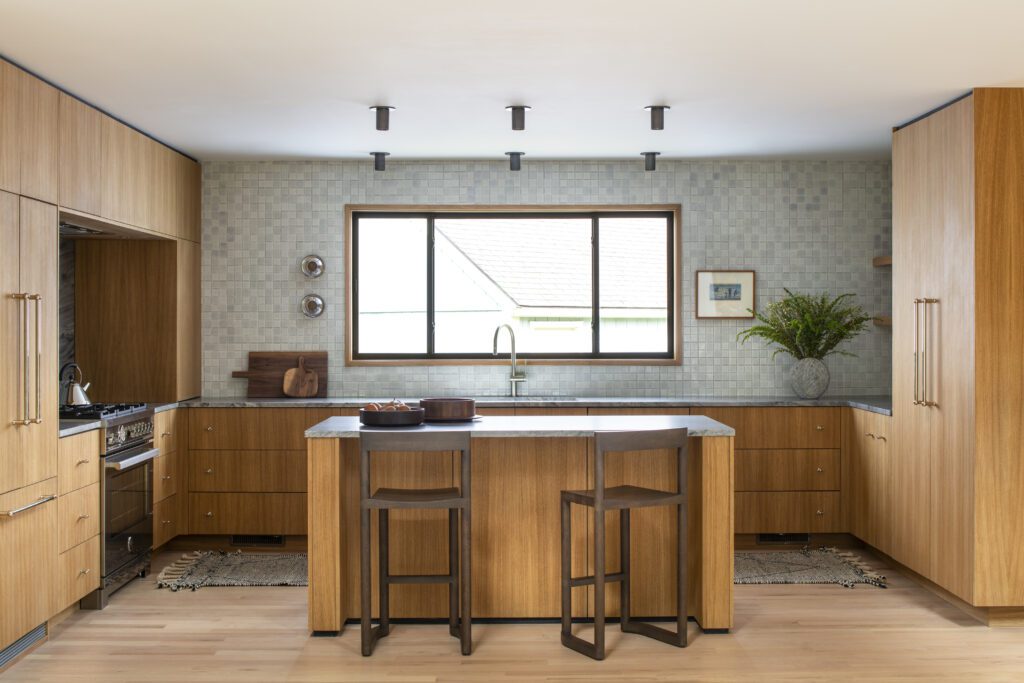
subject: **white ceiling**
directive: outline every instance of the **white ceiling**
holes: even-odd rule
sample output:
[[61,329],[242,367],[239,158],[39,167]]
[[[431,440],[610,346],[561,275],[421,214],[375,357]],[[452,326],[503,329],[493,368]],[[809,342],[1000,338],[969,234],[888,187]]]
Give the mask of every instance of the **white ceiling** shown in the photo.
[[[636,158],[641,151],[657,150],[667,157],[879,157],[888,155],[890,128],[976,86],[1024,86],[1024,0],[995,0],[332,0],[0,0],[0,53],[160,139],[199,158],[362,158],[376,150],[392,152],[392,158],[502,158],[504,151],[523,150],[531,158]],[[644,104],[671,104],[664,132],[649,131]],[[370,104],[395,104],[390,133],[375,132]],[[532,104],[525,132],[511,132],[506,104]]]

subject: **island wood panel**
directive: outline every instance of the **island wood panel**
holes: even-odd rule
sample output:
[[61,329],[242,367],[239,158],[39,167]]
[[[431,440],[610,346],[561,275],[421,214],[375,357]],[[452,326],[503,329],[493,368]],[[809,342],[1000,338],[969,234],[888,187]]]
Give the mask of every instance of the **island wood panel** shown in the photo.
[[59,205],[99,216],[102,209],[102,188],[101,179],[103,114],[94,108],[62,92],[59,97],[60,159],[59,182]]
[[[12,516],[0,516],[0,578],[0,644],[0,648],[4,648],[52,616],[58,555],[58,501],[52,500]],[[0,511],[14,510],[57,492],[56,477],[0,495]]]
[[100,430],[96,429],[91,431],[59,439],[58,446],[58,470],[59,492],[61,496],[99,481],[100,475]]
[[[309,594],[308,599],[308,629],[312,632],[340,632],[347,618],[359,615],[358,601],[353,602],[350,592],[352,586],[358,584],[359,568],[358,557],[353,567],[352,557],[359,546],[358,539],[351,543],[351,501],[346,499],[350,484],[346,475],[350,468],[350,461],[358,458],[358,445],[355,439],[309,439],[307,445],[308,460],[307,477],[308,501],[307,510],[309,542],[308,547]],[[358,519],[354,528],[358,531]],[[353,584],[353,573],[357,580]]]
[[789,407],[695,407],[690,410],[692,415],[704,415],[734,428],[736,432],[735,449],[796,449],[800,448],[833,449],[840,448],[841,425],[840,408],[828,407]]
[[[1024,460],[1020,455],[1024,436],[1024,348],[1020,331],[1024,326],[1024,307],[1015,299],[1007,306],[1004,293],[1018,290],[1024,279],[1024,241],[1021,229],[1024,221],[1024,95],[1023,89],[985,88],[975,90],[975,115],[974,148],[976,157],[975,196],[975,282],[963,288],[963,293],[972,295],[975,306],[975,349],[950,349],[973,355],[976,370],[974,438],[976,442],[974,481],[975,526],[973,536],[974,604],[995,606],[1024,605],[1024,544],[1020,542],[1024,521]],[[948,425],[947,430],[964,429],[966,424]],[[1002,610],[1009,620],[1014,611]],[[1024,621],[1016,610],[1016,623]]]
[[198,492],[305,492],[307,488],[307,453],[301,450],[268,450],[262,451],[240,450],[192,450],[189,454],[188,478],[190,491]]
[[736,492],[736,533],[836,533],[842,531],[840,492],[811,491],[807,492]]
[[100,497],[99,482],[58,498],[59,553],[65,552],[100,533]]
[[307,502],[305,493],[189,493],[189,532],[193,534],[246,534],[305,535],[307,528]]
[[736,491],[788,491],[839,490],[841,481],[839,449],[747,449],[735,451]]
[[[497,439],[473,439],[473,466],[472,477],[473,613],[474,617],[551,618],[560,616],[560,491],[586,488],[588,439],[571,438],[531,438]],[[573,506],[573,576],[586,574],[588,518],[582,507]],[[573,613],[577,616],[587,616],[589,588],[573,588]]]
[[190,449],[231,450],[301,450],[305,448],[304,430],[319,421],[304,408],[195,408],[190,410],[188,425]]

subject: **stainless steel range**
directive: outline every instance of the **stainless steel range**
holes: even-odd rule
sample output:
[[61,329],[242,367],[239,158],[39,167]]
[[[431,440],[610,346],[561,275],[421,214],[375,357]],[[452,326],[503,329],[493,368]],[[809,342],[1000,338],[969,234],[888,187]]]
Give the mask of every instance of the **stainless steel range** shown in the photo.
[[159,450],[153,446],[153,409],[143,404],[96,404],[89,406],[73,406],[62,412],[62,419],[101,419],[103,442],[101,490],[101,565],[103,574],[101,587],[81,600],[82,609],[103,609],[112,594],[131,580],[148,572],[152,547],[153,483],[153,459],[159,455]]

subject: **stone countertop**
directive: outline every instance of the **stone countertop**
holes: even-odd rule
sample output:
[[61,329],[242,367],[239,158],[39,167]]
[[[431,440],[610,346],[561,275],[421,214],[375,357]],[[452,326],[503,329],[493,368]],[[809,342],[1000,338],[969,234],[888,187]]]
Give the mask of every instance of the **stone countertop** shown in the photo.
[[619,415],[597,416],[574,415],[570,416],[486,416],[466,423],[429,423],[413,427],[395,428],[364,427],[356,416],[333,416],[306,430],[306,438],[357,438],[362,431],[399,431],[403,433],[470,431],[473,438],[592,437],[598,431],[621,431],[687,428],[691,437],[730,437],[735,435],[734,429],[705,416],[637,415]]
[[[474,398],[480,408],[518,407],[578,408],[595,407],[611,408],[620,407],[757,407],[851,407],[891,416],[892,401],[890,396],[839,396],[825,397],[815,400],[805,400],[789,396],[753,397],[716,397],[694,396],[662,397],[610,397],[528,396],[516,397],[483,396]],[[368,397],[343,397],[296,399],[289,398],[251,399],[240,397],[201,397],[176,404],[181,407],[240,408],[274,408],[297,407],[320,408],[359,408],[372,401],[391,400]],[[406,402],[412,404],[419,399],[407,398]]]
[[59,438],[62,438],[98,429],[102,426],[100,420],[77,420],[61,419],[59,422]]

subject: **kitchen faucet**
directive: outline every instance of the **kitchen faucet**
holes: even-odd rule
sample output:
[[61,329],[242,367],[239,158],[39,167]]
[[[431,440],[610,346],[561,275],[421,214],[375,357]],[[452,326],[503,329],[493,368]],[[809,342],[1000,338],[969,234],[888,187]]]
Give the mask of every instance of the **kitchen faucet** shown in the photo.
[[515,334],[511,326],[507,324],[502,324],[495,329],[493,341],[493,355],[498,356],[498,338],[500,333],[503,328],[508,330],[511,344],[511,351],[510,355],[511,361],[511,373],[509,378],[511,397],[517,397],[517,384],[526,380],[525,374],[517,374],[516,365]]

